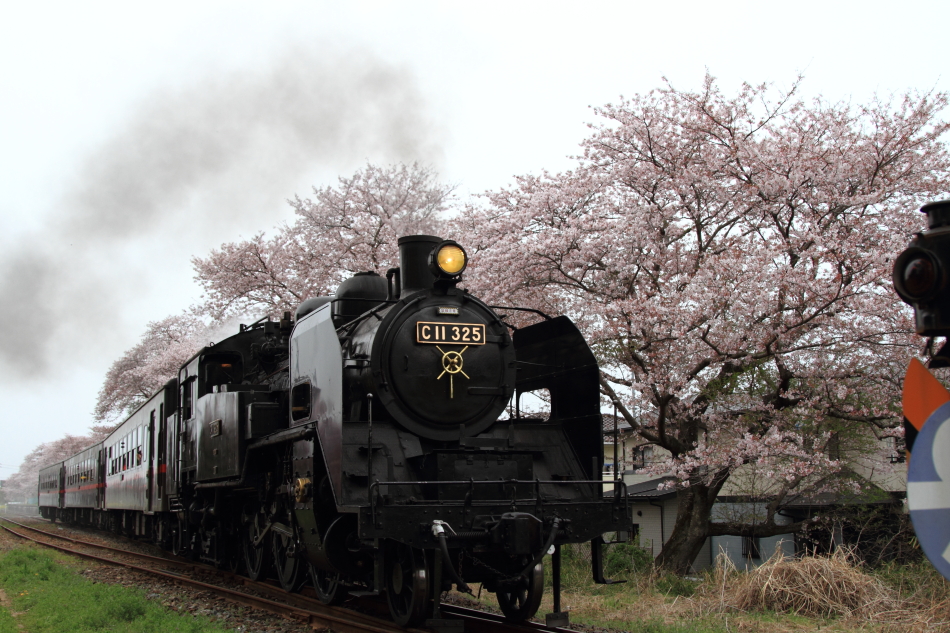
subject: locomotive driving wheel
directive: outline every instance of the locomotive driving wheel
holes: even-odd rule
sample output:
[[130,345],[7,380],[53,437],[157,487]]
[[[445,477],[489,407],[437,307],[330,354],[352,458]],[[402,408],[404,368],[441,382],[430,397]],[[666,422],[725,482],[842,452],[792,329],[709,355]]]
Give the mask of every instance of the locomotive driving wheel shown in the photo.
[[173,520],[172,551],[175,555],[186,557],[196,561],[199,554],[195,551],[192,537],[192,533],[187,518],[180,516]]
[[272,529],[271,534],[273,561],[281,587],[286,591],[293,593],[298,592],[306,581],[308,563],[302,558],[298,557],[293,536],[288,536]]
[[532,617],[537,612],[543,595],[544,581],[543,565],[539,562],[528,575],[528,579],[518,578],[518,584],[513,586],[506,586],[498,590],[496,594],[499,605],[507,620],[514,622],[521,622]]
[[260,538],[267,523],[266,518],[262,511],[258,510],[249,512],[245,510],[242,514],[242,542],[245,567],[249,578],[256,581],[265,579],[271,564],[271,549],[266,538]]
[[387,599],[393,619],[399,626],[413,626],[421,623],[426,616],[430,602],[428,576],[426,568],[424,551],[399,543],[391,542],[385,550],[385,577]]
[[309,569],[310,577],[316,593],[320,601],[327,605],[333,605],[341,603],[347,597],[347,591],[342,581],[341,574],[338,572],[325,570],[310,564]]

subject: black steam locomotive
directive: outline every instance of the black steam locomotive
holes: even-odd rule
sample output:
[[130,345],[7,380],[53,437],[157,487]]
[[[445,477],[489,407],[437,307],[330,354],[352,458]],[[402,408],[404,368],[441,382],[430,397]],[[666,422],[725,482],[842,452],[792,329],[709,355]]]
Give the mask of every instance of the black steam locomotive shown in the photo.
[[[454,583],[463,592],[473,580],[496,594],[506,617],[517,622],[536,614],[543,592],[543,556],[554,554],[556,605],[561,544],[592,541],[594,580],[603,581],[600,551],[603,533],[625,530],[630,518],[620,488],[605,496],[601,474],[603,442],[597,364],[582,336],[566,316],[518,329],[507,325],[500,314],[458,286],[467,258],[460,244],[426,235],[400,238],[400,266],[383,277],[365,272],[342,283],[335,296],[309,299],[279,321],[261,320],[220,343],[203,348],[180,369],[178,376],[123,422],[105,441],[40,472],[40,512],[47,518],[89,524],[150,538],[171,550],[224,567],[242,568],[254,579],[275,575],[286,590],[296,591],[309,579],[323,602],[336,604],[349,593],[386,594],[394,621],[404,626],[439,617],[440,595]],[[550,415],[533,417],[520,411],[521,395],[542,390],[550,397]]]

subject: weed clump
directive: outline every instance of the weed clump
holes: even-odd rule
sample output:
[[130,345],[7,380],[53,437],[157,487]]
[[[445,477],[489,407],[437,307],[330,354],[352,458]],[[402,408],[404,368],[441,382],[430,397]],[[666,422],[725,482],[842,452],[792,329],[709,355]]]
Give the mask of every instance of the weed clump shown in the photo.
[[829,556],[811,556],[798,559],[787,559],[779,551],[764,564],[748,573],[736,575],[730,591],[732,607],[741,611],[769,611],[818,618],[842,617],[849,618],[872,619],[901,609],[898,597],[891,588],[856,565],[850,552],[842,548]]

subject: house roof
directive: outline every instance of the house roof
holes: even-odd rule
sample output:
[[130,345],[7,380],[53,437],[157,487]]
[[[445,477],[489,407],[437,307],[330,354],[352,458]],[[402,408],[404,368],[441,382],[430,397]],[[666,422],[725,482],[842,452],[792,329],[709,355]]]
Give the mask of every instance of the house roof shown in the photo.
[[676,481],[676,478],[671,476],[665,476],[626,486],[628,498],[633,498],[643,500],[657,499],[671,496],[676,494],[675,488],[670,487],[660,490],[659,485]]
[[[615,416],[612,414],[602,414],[603,426],[603,431],[605,435],[613,433]],[[618,432],[623,433],[628,433],[632,431],[632,426],[621,416],[616,416],[616,420]]]

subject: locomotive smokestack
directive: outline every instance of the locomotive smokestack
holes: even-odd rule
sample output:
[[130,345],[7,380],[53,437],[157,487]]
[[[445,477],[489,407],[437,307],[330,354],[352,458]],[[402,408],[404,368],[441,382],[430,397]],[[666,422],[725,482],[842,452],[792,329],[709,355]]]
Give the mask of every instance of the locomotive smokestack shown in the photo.
[[398,238],[400,257],[401,296],[407,296],[412,293],[422,290],[432,289],[436,278],[428,267],[428,257],[435,246],[443,241],[440,237],[426,235],[415,235]]

